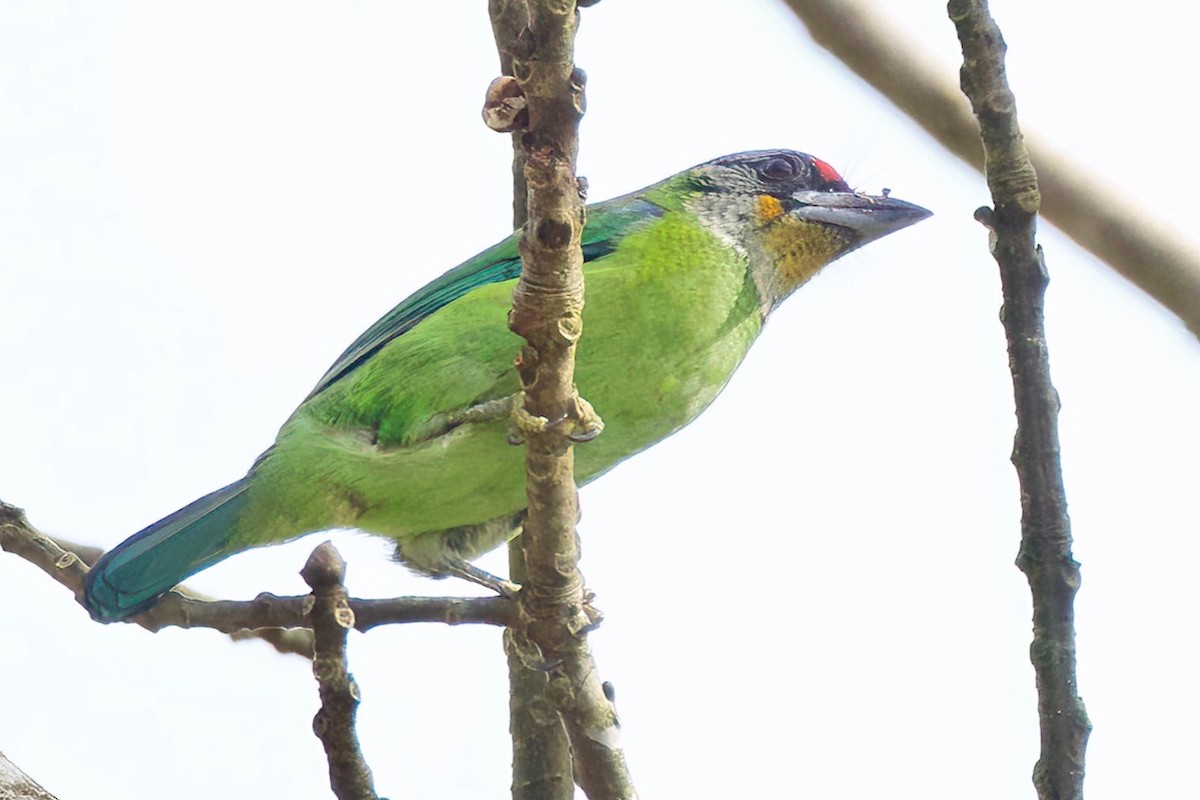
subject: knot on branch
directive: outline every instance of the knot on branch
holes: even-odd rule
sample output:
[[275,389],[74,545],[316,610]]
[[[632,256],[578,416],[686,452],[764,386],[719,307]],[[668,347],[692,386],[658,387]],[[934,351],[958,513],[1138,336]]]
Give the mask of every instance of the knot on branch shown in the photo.
[[543,249],[556,250],[568,247],[571,243],[573,228],[571,220],[565,217],[557,217],[551,216],[538,220],[533,231],[533,241],[536,246]]
[[55,562],[55,569],[61,570],[69,568],[82,561],[81,560],[78,555],[70,551],[66,551]]
[[354,612],[350,605],[347,597],[340,597],[336,599],[332,614],[334,620],[339,627],[349,630],[354,628],[356,623]]
[[527,26],[522,31],[518,38],[516,50],[527,54],[523,56],[514,55],[512,62],[512,71],[514,78],[523,85],[531,80],[533,72],[533,63],[528,59],[527,55],[533,48],[533,34]]
[[529,114],[527,101],[518,80],[511,76],[502,76],[493,80],[487,89],[482,114],[485,124],[491,129],[498,132],[510,132],[527,129],[529,122]]
[[327,541],[317,547],[312,553],[300,573],[307,585],[315,592],[319,593],[339,587],[344,582],[346,563],[331,542]]

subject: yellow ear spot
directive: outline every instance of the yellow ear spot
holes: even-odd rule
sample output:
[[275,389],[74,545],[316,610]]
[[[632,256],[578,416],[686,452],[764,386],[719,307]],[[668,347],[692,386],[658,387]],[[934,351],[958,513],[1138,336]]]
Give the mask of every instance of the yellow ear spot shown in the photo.
[[781,201],[773,196],[767,195],[760,195],[757,199],[758,206],[759,224],[767,224],[784,214],[784,210]]

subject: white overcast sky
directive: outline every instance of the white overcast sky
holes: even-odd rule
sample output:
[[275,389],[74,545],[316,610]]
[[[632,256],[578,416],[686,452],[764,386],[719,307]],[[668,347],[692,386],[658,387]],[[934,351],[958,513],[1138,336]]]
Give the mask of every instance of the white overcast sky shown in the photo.
[[[983,182],[817,47],[781,4],[765,0],[605,2],[585,11],[577,59],[590,75],[580,166],[596,200],[635,189],[720,153],[786,146],[820,155],[865,190],[887,188],[936,216],[838,263],[782,307],[726,392],[697,424],[583,491],[584,570],[608,619],[592,640],[604,678],[615,683],[629,761],[643,797],[1029,798],[1037,744],[1027,585],[1017,569],[1019,494],[1009,459],[1013,422],[996,270],[972,211],[989,200]],[[396,301],[509,232],[509,141],[482,126],[478,107],[497,66],[483,2],[80,2],[0,0],[0,494],[48,532],[107,546],[242,473],[343,347]],[[1196,796],[1200,683],[1194,619],[1200,429],[1200,348],[1179,323],[1045,224],[1040,235],[1052,276],[1047,319],[1071,512],[1084,581],[1078,600],[1080,687],[1095,726],[1088,759],[1088,799]],[[329,797],[323,754],[309,727],[318,700],[307,662],[209,633],[95,625],[59,586],[19,559],[0,557],[0,749],[63,799]],[[1166,221],[1189,230],[1195,219],[1195,13],[1167,0],[1138,4],[995,0],[1022,120]],[[506,798],[509,780],[504,662],[497,630],[404,626],[353,636],[351,658],[364,695],[359,732],[382,795],[430,798]],[[193,579],[196,589],[232,597],[305,591],[297,572],[318,538],[241,555]],[[416,579],[389,562],[383,541],[339,532],[355,595],[463,592],[471,587]],[[882,4],[954,76],[959,53],[943,0]]]

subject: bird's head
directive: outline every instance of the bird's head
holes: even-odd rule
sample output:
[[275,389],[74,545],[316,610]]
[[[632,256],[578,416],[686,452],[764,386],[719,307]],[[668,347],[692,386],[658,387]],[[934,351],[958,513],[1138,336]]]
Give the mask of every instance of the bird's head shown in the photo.
[[722,156],[678,175],[675,189],[682,205],[716,236],[746,257],[767,313],[829,262],[851,251],[930,216],[929,210],[888,196],[887,190],[879,197],[853,191],[831,165],[812,156],[789,150],[762,150]]

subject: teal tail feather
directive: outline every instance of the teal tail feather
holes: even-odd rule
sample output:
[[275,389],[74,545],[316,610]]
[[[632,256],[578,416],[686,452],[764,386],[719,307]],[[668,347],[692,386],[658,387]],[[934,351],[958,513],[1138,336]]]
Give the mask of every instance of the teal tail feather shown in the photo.
[[84,603],[94,619],[105,622],[119,621],[147,609],[163,594],[189,576],[216,563],[236,551],[230,544],[237,528],[237,517],[245,504],[250,478],[243,479],[205,496],[135,534],[104,555],[92,568],[86,577]]

